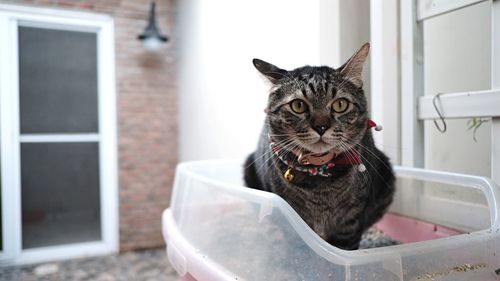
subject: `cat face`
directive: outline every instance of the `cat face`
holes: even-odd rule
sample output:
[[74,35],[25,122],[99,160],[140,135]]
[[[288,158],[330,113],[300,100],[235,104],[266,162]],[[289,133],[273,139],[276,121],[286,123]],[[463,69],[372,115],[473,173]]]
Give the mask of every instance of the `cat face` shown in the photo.
[[321,154],[332,150],[338,154],[351,149],[359,143],[366,132],[367,110],[367,104],[362,87],[361,72],[369,50],[368,42],[343,65],[337,69],[326,67],[313,67],[307,66],[288,71],[279,68],[262,60],[254,59],[254,66],[273,84],[269,97],[267,109],[270,136],[288,150],[298,149],[306,153]]

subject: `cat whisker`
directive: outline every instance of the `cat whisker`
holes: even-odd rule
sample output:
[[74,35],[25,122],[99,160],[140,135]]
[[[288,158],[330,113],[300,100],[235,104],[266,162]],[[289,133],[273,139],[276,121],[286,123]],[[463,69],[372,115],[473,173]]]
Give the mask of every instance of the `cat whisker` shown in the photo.
[[[370,176],[369,173],[366,173],[363,172],[359,173],[360,172],[354,174],[359,178],[360,178],[364,185],[370,184],[368,185],[371,186],[372,182],[372,181]],[[345,154],[350,160],[354,160],[354,156],[352,154],[351,149],[349,149],[346,143],[342,141],[339,142],[339,143],[341,147],[345,150]]]
[[[271,155],[272,157],[273,153],[272,151],[266,151],[268,152],[264,153],[258,157],[254,159],[254,161],[247,165],[246,168],[248,168],[255,163],[265,157]],[[289,138],[276,143],[276,145],[285,145],[285,146],[289,143],[293,142],[294,140],[291,138]],[[265,160],[264,162],[266,162]]]
[[[288,134],[264,134],[269,136],[272,137],[284,137],[288,136],[293,137],[299,137],[309,135],[305,133],[292,133]],[[263,133],[262,135],[264,135]]]
[[[385,178],[378,172],[378,170],[373,163],[371,163],[361,152],[359,155],[361,159],[362,159],[364,164],[369,165],[372,169],[378,176],[382,181],[386,182]],[[369,151],[374,157],[375,158],[381,162],[385,164],[383,161],[374,155],[373,154],[373,152]],[[363,151],[368,151],[365,147]],[[390,168],[390,167],[386,165],[386,166]]]
[[[287,141],[281,148],[280,151],[277,152],[278,156],[284,155],[282,154],[290,152],[287,150],[294,149],[295,147],[295,141],[294,139],[290,139],[288,143]],[[270,151],[266,154],[264,155],[268,156],[263,162],[257,169],[262,169],[269,160],[274,158],[274,152],[272,151]]]
[[[292,150],[298,147],[298,144],[292,143],[288,145],[279,152],[278,153],[278,157],[273,157],[273,155],[266,160],[261,167],[270,160],[273,160],[272,165],[277,169],[278,169],[278,165],[277,165],[280,160],[277,158],[287,155],[289,152],[290,154]],[[269,169],[267,169],[264,174],[265,175],[271,170]]]
[[[361,143],[358,143],[357,146],[359,148],[363,151],[370,154],[371,156],[377,160],[386,167],[391,169],[392,168],[388,165],[387,165],[385,161],[379,157],[373,152],[372,153],[371,149],[365,146]],[[347,138],[343,137],[344,141],[349,141]]]

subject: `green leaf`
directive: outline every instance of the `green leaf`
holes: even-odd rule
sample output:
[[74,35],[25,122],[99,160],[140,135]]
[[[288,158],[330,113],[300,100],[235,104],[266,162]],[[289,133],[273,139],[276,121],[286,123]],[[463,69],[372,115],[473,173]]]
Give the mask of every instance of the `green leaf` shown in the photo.
[[467,126],[468,126],[467,130],[469,130],[473,129],[473,139],[476,143],[477,141],[476,135],[477,131],[482,124],[490,121],[489,119],[485,119],[476,117],[473,117],[467,121]]

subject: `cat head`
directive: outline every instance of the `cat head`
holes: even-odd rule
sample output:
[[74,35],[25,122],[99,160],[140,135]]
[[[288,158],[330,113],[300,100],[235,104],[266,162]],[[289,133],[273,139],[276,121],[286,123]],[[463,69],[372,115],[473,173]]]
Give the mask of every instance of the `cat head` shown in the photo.
[[270,136],[288,150],[298,149],[316,154],[332,151],[339,153],[352,149],[360,142],[366,132],[367,114],[367,101],[362,88],[362,70],[369,52],[369,44],[366,43],[345,63],[337,69],[324,66],[317,67],[305,66],[289,71],[255,58],[253,63],[257,70],[272,83],[266,110]]

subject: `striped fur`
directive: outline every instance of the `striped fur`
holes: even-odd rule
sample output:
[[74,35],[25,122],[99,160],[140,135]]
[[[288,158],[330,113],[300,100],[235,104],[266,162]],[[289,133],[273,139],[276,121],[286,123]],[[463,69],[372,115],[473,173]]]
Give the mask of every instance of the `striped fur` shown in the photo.
[[[381,218],[392,201],[394,190],[394,176],[388,158],[375,147],[371,133],[366,127],[368,116],[366,98],[362,89],[361,74],[362,67],[368,53],[368,48],[365,44],[347,63],[337,69],[324,66],[318,67],[305,66],[291,71],[287,71],[260,60],[254,60],[254,65],[273,85],[270,93],[266,111],[267,116],[257,149],[248,157],[244,167],[246,186],[276,193],[285,199],[317,234],[334,246],[348,250],[357,249],[363,232]],[[364,173],[352,166],[335,166],[333,177],[319,177],[296,171],[294,180],[290,183],[283,179],[283,173],[288,167],[270,151],[268,134],[285,149],[281,152],[289,155],[294,148],[316,153],[334,150],[338,153],[348,151],[353,148],[358,150],[367,169]],[[349,101],[349,108],[346,112],[338,113],[332,110],[332,102],[341,97]],[[307,112],[300,114],[292,110],[290,104],[295,98],[305,102],[308,108]],[[327,130],[321,135],[319,127]]]

